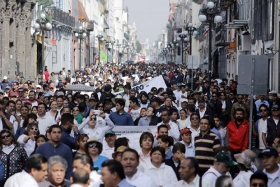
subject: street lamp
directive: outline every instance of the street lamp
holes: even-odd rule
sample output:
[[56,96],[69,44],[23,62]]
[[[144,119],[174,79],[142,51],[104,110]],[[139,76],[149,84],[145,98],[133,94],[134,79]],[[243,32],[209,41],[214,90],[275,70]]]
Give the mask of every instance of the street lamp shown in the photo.
[[40,18],[36,20],[36,23],[34,25],[36,32],[41,32],[42,38],[41,37],[42,47],[41,55],[42,63],[42,67],[44,73],[45,62],[44,53],[44,47],[45,49],[44,43],[45,35],[45,31],[51,31],[52,29],[52,25],[46,17],[46,14],[42,12],[40,15]]
[[184,51],[183,50],[184,46],[184,42],[188,41],[187,40],[187,38],[188,32],[186,31],[182,31],[182,33],[178,35],[177,41],[181,41],[181,56],[182,60],[181,63],[184,64],[184,57],[183,53]]
[[214,2],[210,1],[207,4],[206,8],[201,9],[200,11],[201,13],[198,18],[200,22],[207,22],[209,25],[209,44],[208,61],[208,71],[209,81],[211,81],[212,61],[212,54],[211,56],[212,50],[212,24],[215,23],[213,22],[218,23],[222,21],[222,17],[218,15],[220,12],[218,8],[216,6]]
[[86,38],[87,37],[87,33],[86,32],[81,25],[80,27],[79,25],[79,29],[75,31],[73,31],[76,38],[79,39],[79,70],[81,69],[82,63],[82,40]]
[[188,31],[190,46],[189,55],[192,55],[192,36],[197,34],[197,30],[196,27],[194,27],[192,23],[189,23],[186,28],[187,32]]
[[101,41],[103,37],[103,35],[102,34],[98,34],[96,37],[98,38],[98,51],[99,55],[98,53],[99,57],[99,62],[98,63],[102,62],[101,61],[101,57],[100,54],[101,56],[100,47]]

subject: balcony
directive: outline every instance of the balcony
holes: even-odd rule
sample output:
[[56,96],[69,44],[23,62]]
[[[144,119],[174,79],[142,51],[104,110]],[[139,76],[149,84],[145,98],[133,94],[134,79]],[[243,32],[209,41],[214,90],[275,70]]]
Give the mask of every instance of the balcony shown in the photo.
[[220,3],[220,8],[223,10],[227,10],[228,6],[229,8],[230,6],[231,5],[236,1],[234,0],[221,0]]
[[224,47],[230,45],[230,43],[226,41],[227,39],[227,33],[226,29],[225,29],[223,24],[220,24],[220,25],[216,27],[215,32],[216,33],[215,38],[215,46],[220,47]]
[[90,21],[86,23],[86,27],[85,27],[87,31],[94,31],[94,22],[95,21],[91,20]]

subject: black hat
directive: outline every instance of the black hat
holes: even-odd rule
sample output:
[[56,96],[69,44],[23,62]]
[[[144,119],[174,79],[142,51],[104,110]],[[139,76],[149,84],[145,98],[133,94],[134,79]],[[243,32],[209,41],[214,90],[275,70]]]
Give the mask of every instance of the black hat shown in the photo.
[[161,99],[159,97],[156,97],[150,101],[152,102],[156,102],[160,104],[161,103]]
[[259,159],[260,158],[265,155],[266,156],[276,156],[277,158],[278,154],[278,153],[276,149],[274,148],[269,148],[262,150],[262,152],[258,154]]

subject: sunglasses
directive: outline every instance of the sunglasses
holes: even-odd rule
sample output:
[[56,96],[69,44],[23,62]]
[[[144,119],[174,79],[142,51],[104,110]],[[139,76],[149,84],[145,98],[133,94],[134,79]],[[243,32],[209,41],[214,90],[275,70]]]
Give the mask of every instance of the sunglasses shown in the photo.
[[29,128],[31,129],[29,130],[38,131],[38,128],[36,128],[32,127],[33,128]]
[[97,144],[95,143],[91,143],[93,144],[89,144],[88,147],[91,148],[96,148],[97,146]]
[[265,109],[261,109],[260,112],[267,112],[267,110]]
[[1,136],[1,139],[3,139],[11,137],[11,134],[8,134]]
[[92,118],[90,119],[96,121],[96,118]]

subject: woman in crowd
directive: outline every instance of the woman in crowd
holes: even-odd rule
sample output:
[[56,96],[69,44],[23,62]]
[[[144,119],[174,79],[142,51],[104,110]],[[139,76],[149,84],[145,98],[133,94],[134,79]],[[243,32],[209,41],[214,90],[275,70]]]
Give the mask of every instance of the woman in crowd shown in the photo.
[[87,142],[89,138],[87,134],[80,134],[78,137],[76,143],[77,141],[77,151],[75,152],[73,152],[73,158],[77,155],[86,155],[85,146],[85,145]]
[[154,142],[154,138],[152,133],[148,132],[143,132],[140,137],[139,143],[141,148],[139,152],[140,160],[140,165],[142,165],[150,162],[150,152],[152,148]]
[[33,113],[37,115],[38,111],[38,107],[37,106],[33,106],[31,110],[31,113]]
[[251,170],[251,168],[254,172],[257,171],[257,168],[259,165],[256,159],[256,154],[252,151],[248,149],[246,149],[246,150],[239,154],[235,154],[234,156],[238,164],[238,166],[240,170],[239,174],[234,178],[233,182],[234,186],[239,187],[246,187],[250,186],[250,178],[253,173]]
[[23,122],[22,127],[18,128],[18,129],[15,136],[17,138],[25,132],[25,128],[26,128],[28,124],[32,124],[37,123],[37,115],[36,115],[33,113],[29,113],[26,117]]
[[164,164],[165,152],[164,148],[158,146],[153,148],[152,149],[150,153],[151,161],[144,169],[144,173],[152,178],[157,186],[162,187],[175,187],[178,181],[178,180],[175,173],[171,167],[167,165]]
[[57,120],[60,116],[58,111],[56,110],[58,109],[57,102],[56,101],[52,101],[51,103],[50,101],[50,109],[47,113],[47,115],[49,115],[53,117],[54,121],[58,121]]
[[9,130],[5,129],[3,129],[0,133],[2,149],[0,153],[0,161],[4,164],[5,172],[4,177],[4,181],[8,179],[8,178],[16,173],[21,172],[24,168],[24,166],[28,157],[24,149],[17,142],[14,136]]
[[22,145],[26,152],[28,156],[28,158],[35,149],[36,145],[36,139],[35,139],[39,134],[38,128],[38,124],[34,123],[32,124],[28,124],[24,133],[18,137],[17,141]]
[[17,100],[16,102],[15,109],[16,109],[15,113],[15,117],[22,115],[21,114],[22,101],[21,100]]
[[140,112],[140,116],[137,118],[136,119],[134,122],[134,125],[137,126],[140,119],[141,118],[146,116],[146,114],[147,108],[141,108]]
[[175,140],[171,137],[166,135],[159,135],[157,138],[158,142],[158,146],[164,148],[165,152],[165,159],[170,159],[172,157],[172,153],[171,146],[173,145],[174,141]]
[[85,145],[85,151],[88,156],[90,156],[93,162],[93,165],[96,170],[100,173],[102,169],[102,163],[107,160],[108,160],[108,158],[104,156],[100,155],[103,149],[103,147],[102,143],[97,140],[95,139],[97,138],[90,138]]
[[179,124],[179,128],[180,130],[186,128],[187,126],[187,111],[185,109],[181,109],[180,112],[180,119],[177,120]]
[[35,136],[35,140],[36,142],[34,150],[31,154],[31,155],[35,154],[37,148],[41,145],[48,141],[48,140],[45,135],[40,134],[37,136]]

